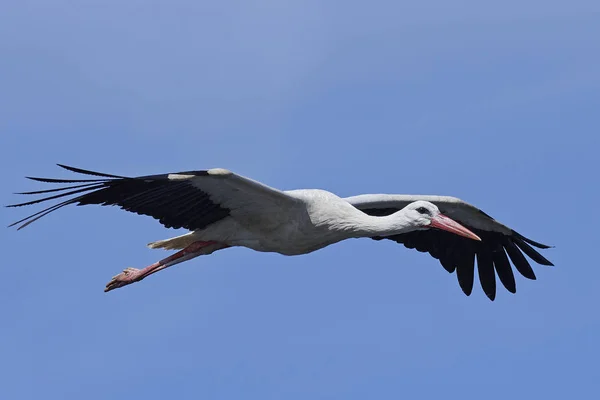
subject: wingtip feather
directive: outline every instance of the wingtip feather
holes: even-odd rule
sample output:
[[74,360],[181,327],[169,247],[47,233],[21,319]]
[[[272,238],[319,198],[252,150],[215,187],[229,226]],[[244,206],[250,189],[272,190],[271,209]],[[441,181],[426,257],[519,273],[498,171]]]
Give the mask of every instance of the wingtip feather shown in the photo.
[[112,178],[123,179],[127,177],[115,175],[98,172],[69,166],[62,164],[57,164],[57,166],[72,172],[88,175],[104,177],[108,178]]
[[537,242],[532,240],[517,232],[513,230],[511,230],[513,235],[533,246],[542,249],[554,248],[555,246],[548,245]]
[[552,266],[553,264],[547,259],[529,245],[526,241],[519,238],[515,238],[514,243],[528,256],[537,263],[541,265]]

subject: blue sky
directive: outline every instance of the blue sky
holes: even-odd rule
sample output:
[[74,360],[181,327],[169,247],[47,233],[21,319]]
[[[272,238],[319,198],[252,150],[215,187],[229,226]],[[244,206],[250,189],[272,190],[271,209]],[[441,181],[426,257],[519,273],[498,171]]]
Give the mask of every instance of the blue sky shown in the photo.
[[[358,240],[343,242],[307,256],[291,257],[233,249],[191,261],[108,295],[101,291],[109,278],[128,266],[143,267],[168,254],[144,247],[147,242],[176,235],[153,220],[108,207],[66,208],[21,231],[0,229],[3,246],[0,347],[0,399],[165,399],[340,399],[455,398],[590,398],[600,390],[598,289],[600,277],[597,255],[600,148],[600,7],[597,1],[505,1],[494,5],[473,1],[370,2],[346,1],[59,1],[4,1],[0,15],[0,174],[3,205],[19,201],[12,193],[41,187],[22,178],[27,175],[70,176],[53,165],[58,162],[127,176],[223,167],[283,189],[322,187],[344,196],[365,193],[421,193],[459,196],[533,239],[557,246],[544,253],[557,267],[535,267],[538,281],[517,280],[517,295],[501,290],[492,304],[477,285],[470,298],[463,295],[455,278],[431,258],[393,243]],[[4,209],[0,217],[4,226],[26,215],[26,209]]]

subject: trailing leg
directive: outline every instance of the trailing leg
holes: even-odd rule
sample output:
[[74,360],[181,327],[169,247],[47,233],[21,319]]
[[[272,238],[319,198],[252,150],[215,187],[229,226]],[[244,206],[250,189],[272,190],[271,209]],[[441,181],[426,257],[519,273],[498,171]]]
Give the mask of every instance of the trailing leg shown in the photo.
[[113,277],[111,281],[106,286],[104,290],[106,292],[122,287],[141,280],[148,276],[166,268],[202,255],[210,254],[217,250],[229,247],[227,244],[211,241],[196,241],[186,247],[182,250],[170,256],[142,269],[128,268],[119,274]]

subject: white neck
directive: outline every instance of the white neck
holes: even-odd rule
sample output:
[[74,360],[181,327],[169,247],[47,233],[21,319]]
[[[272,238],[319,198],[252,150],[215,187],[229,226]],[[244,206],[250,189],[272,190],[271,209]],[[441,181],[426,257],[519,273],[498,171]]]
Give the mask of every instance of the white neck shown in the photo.
[[402,210],[387,216],[371,216],[366,214],[359,210],[355,209],[354,211],[347,212],[343,217],[331,224],[330,229],[343,232],[350,237],[358,238],[363,237],[386,236],[400,234],[414,230],[414,224],[404,214]]

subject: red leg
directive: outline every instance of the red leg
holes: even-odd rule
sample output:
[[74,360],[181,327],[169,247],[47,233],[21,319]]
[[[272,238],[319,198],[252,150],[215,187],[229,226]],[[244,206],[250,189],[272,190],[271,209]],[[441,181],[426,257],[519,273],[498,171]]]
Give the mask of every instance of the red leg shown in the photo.
[[[191,259],[203,254],[209,254],[205,252],[205,248],[209,246],[219,244],[218,242],[210,241],[198,241],[191,244],[182,250],[170,256],[142,269],[130,268],[125,269],[122,273],[113,277],[111,281],[107,284],[104,290],[105,292],[122,287],[141,280],[150,275],[174,265]],[[216,249],[221,249],[230,246],[223,244]]]

